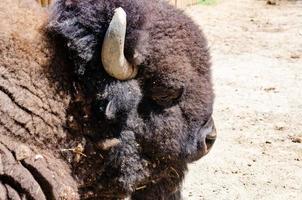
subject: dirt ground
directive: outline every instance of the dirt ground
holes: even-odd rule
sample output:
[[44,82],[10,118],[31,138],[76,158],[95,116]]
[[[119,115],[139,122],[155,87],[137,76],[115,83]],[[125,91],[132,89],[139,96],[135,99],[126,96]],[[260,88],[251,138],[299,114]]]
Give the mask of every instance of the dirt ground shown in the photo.
[[184,197],[191,200],[230,200],[235,199],[302,200],[302,144],[298,142],[302,135],[302,1],[279,1],[276,6],[268,5],[262,0],[221,0],[219,4],[208,6],[199,6],[190,7],[186,11],[202,28],[207,36],[213,57],[213,81],[215,85],[216,97],[214,117],[219,137],[209,155],[197,162],[190,165],[188,174],[184,186]]

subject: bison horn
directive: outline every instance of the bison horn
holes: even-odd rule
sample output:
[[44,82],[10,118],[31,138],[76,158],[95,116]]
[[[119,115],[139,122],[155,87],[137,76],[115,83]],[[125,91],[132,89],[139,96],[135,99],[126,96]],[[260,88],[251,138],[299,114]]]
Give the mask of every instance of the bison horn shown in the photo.
[[51,4],[51,0],[37,0],[38,3],[43,7],[45,7]]
[[137,66],[131,65],[126,59],[124,55],[124,47],[126,31],[126,15],[125,11],[121,8],[117,8],[111,21],[105,36],[102,47],[102,51],[101,55],[102,61],[104,68],[109,75],[117,79],[122,80],[127,80],[131,79],[135,77],[137,73]]

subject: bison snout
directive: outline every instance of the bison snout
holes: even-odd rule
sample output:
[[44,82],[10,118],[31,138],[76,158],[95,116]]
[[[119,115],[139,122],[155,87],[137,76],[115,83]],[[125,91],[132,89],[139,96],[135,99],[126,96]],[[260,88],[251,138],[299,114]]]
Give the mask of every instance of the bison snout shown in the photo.
[[216,129],[212,118],[211,118],[192,136],[200,139],[195,140],[194,138],[193,143],[192,143],[187,146],[187,151],[188,155],[187,156],[187,160],[188,162],[192,162],[197,160],[208,154],[212,147],[217,137]]
[[214,122],[212,118],[210,118],[206,123],[200,130],[200,132],[203,136],[203,139],[201,147],[200,157],[205,156],[211,149],[217,137],[217,134]]
[[206,150],[207,148],[206,155],[209,152],[215,142],[216,138],[217,138],[217,134],[216,129],[214,124],[213,123],[212,130],[212,131],[208,133],[205,139],[205,140]]

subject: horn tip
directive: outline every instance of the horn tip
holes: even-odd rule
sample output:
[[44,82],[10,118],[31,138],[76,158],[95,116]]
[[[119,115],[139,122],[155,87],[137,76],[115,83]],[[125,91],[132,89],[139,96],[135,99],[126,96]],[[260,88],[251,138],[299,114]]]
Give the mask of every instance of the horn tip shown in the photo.
[[125,11],[122,7],[119,7],[115,9],[114,12],[116,14],[123,15],[121,16],[126,16],[126,12]]

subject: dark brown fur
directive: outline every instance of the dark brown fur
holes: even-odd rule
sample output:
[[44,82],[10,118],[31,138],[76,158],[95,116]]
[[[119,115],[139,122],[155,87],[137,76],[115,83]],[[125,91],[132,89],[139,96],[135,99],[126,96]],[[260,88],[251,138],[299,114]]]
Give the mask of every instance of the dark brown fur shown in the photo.
[[[59,0],[55,5],[49,25],[50,34],[59,36],[67,50],[81,89],[90,102],[85,110],[89,110],[93,106],[88,124],[92,124],[84,133],[91,132],[90,136],[94,141],[102,140],[107,137],[120,137],[124,139],[120,147],[113,149],[108,155],[107,167],[99,181],[104,184],[109,183],[118,186],[118,190],[132,193],[138,186],[145,185],[145,188],[133,194],[135,198],[154,199],[173,199],[173,194],[178,195],[179,185],[183,177],[189,157],[198,150],[198,143],[201,137],[198,133],[199,128],[209,119],[212,113],[213,95],[211,82],[210,59],[206,41],[198,27],[181,11],[161,1],[130,1],[115,0],[111,1],[99,0],[82,1],[78,0]],[[127,31],[125,49],[125,54],[128,60],[139,67],[140,71],[135,80],[124,82],[120,82],[111,78],[104,72],[100,57],[102,42],[115,8],[122,7],[127,13]],[[104,111],[111,100],[112,115],[109,121]]]

